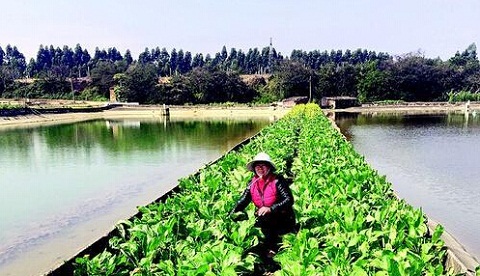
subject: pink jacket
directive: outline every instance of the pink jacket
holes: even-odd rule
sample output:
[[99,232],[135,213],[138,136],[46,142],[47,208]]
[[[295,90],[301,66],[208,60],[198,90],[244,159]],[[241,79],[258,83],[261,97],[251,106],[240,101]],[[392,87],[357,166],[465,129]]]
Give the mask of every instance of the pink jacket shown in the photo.
[[277,189],[276,185],[277,179],[273,176],[271,176],[265,180],[256,176],[251,181],[250,191],[253,203],[257,208],[266,207],[270,207],[276,202],[277,198]]

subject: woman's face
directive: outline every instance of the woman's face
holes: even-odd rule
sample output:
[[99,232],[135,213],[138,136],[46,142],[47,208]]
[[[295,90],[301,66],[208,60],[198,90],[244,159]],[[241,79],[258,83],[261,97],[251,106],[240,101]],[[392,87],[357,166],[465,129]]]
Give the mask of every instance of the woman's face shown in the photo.
[[262,162],[257,162],[254,167],[256,175],[260,177],[267,176],[270,171],[270,167],[268,163]]

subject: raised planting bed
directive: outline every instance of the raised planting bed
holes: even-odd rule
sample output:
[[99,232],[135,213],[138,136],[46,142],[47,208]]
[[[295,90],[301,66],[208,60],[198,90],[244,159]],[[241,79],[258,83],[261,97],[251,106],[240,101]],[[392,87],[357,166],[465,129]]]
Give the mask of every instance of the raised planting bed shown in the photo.
[[295,107],[289,114],[277,122],[265,128],[246,144],[233,150],[195,174],[180,180],[177,188],[164,200],[139,208],[139,214],[131,219],[119,222],[115,230],[108,238],[108,245],[78,256],[70,270],[53,270],[52,275],[252,275],[261,259],[249,250],[258,245],[261,233],[254,225],[253,207],[247,208],[248,220],[235,222],[227,215],[252,175],[244,166],[257,152],[266,151],[272,158],[280,174],[293,178],[294,207],[299,224],[299,233],[284,236],[282,249],[274,258],[282,268],[274,275],[446,275],[455,273],[445,267],[446,249],[440,237],[443,231],[440,225],[430,232],[426,224],[427,218],[423,213],[395,197],[390,184],[364,161],[363,157],[357,154],[351,145],[333,127],[317,105],[309,104]]

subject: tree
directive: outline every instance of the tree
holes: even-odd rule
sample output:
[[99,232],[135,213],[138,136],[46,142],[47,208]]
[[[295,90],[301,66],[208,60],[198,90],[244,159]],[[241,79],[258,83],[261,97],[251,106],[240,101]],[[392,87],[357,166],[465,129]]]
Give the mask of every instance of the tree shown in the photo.
[[170,66],[169,64],[170,56],[166,48],[162,48],[158,59],[159,75],[162,76],[166,76],[170,75]]
[[78,43],[75,47],[73,55],[73,60],[77,74],[77,77],[82,77],[82,71],[84,63],[83,57],[84,53],[82,47]]
[[304,61],[304,55],[306,55],[306,53],[304,51],[300,50],[296,50],[294,49],[290,55],[290,60],[301,63],[305,62]]
[[185,73],[184,69],[187,67],[184,63],[185,63],[184,58],[184,53],[182,49],[180,49],[177,54],[177,65],[176,72],[181,74]]
[[240,78],[238,74],[234,74],[228,73],[222,70],[213,70],[205,68],[197,68],[183,75],[174,76],[171,82],[160,86],[160,90],[162,95],[162,101],[171,104],[184,104],[186,103],[201,104],[217,102],[251,102],[257,94],[254,90],[249,88]]
[[109,99],[109,89],[114,85],[114,81],[113,77],[117,72],[113,62],[109,61],[99,61],[93,69],[92,67],[91,74],[92,82],[91,86],[96,87],[101,95]]
[[204,66],[205,62],[203,58],[203,55],[200,53],[195,55],[192,61],[192,67],[193,69],[198,68],[200,68]]
[[149,47],[145,48],[144,52],[140,53],[138,60],[141,64],[146,64],[150,62],[151,61],[150,52],[148,48]]
[[125,72],[129,67],[129,65],[125,59],[121,59],[123,60],[118,60],[114,62],[114,67],[115,65],[116,72]]
[[259,65],[260,61],[260,53],[257,48],[253,48],[255,49],[249,49],[249,50],[246,55],[245,62],[245,70],[247,74],[255,74],[259,73],[260,67]]
[[387,73],[379,70],[377,66],[379,61],[370,61],[360,70],[358,78],[358,98],[360,102],[376,101],[388,98],[388,80]]
[[160,102],[168,104],[177,104],[194,103],[194,99],[192,94],[190,90],[186,88],[185,81],[185,76],[177,75],[179,76],[173,76],[171,82],[163,85],[159,86],[160,94]]
[[357,73],[356,68],[352,65],[344,62],[343,66],[337,66],[335,73],[335,78],[336,80],[335,85],[337,93],[336,94],[340,96],[357,96],[357,91],[356,87],[357,79]]
[[462,67],[467,67],[470,69],[478,69],[479,63],[479,61],[477,57],[477,50],[476,45],[477,44],[473,43],[472,44],[468,46],[466,50],[460,54],[458,50],[455,55],[449,61],[453,66]]
[[245,53],[241,50],[239,50],[237,54],[237,59],[238,69],[238,73],[244,73],[246,72],[245,67],[245,61],[246,57]]
[[115,86],[115,90],[119,99],[123,101],[145,103],[157,103],[160,96],[156,87],[158,78],[155,66],[152,64],[145,64],[139,63],[129,67],[125,73],[116,74],[114,78]]
[[60,58],[60,65],[66,69],[68,76],[74,76],[75,74],[75,69],[74,71],[75,64],[74,57],[74,53],[72,49],[65,45],[62,50],[62,52]]
[[131,53],[129,49],[127,49],[124,56],[125,62],[126,60],[127,65],[131,65],[133,63],[133,59],[131,55]]
[[210,103],[215,102],[219,103],[224,102],[248,102],[254,99],[255,93],[242,82],[237,74],[230,74],[222,70],[215,70],[211,71],[204,69],[197,68],[186,74],[183,80],[186,88],[193,97],[195,103]]
[[228,55],[226,48],[226,46],[223,46],[221,51],[221,55],[219,56],[221,56],[220,61],[222,64],[226,64],[225,63],[227,59]]
[[5,53],[1,47],[0,48],[0,66],[2,66],[4,61]]
[[320,67],[317,72],[318,80],[315,85],[314,98],[320,99],[325,96],[337,96],[336,79],[336,71],[337,65],[331,62]]
[[274,73],[268,84],[267,88],[267,92],[274,96],[276,100],[287,98],[293,96],[308,96],[309,94],[310,83],[311,77],[314,84],[316,80],[316,77],[313,71],[309,69],[305,68],[305,66],[299,62],[291,61],[283,61],[277,68]]
[[37,73],[36,69],[37,65],[36,64],[35,59],[31,58],[28,64],[26,69],[26,73],[28,78],[31,78]]
[[352,59],[352,54],[350,50],[351,49],[347,49],[346,51],[345,49],[345,52],[342,59],[343,59],[343,62],[347,63],[352,64],[351,57]]
[[191,71],[192,67],[192,56],[191,52],[187,51],[185,54],[181,69],[182,73],[185,73]]
[[173,48],[170,55],[170,60],[169,64],[170,70],[169,74],[171,77],[172,73],[177,74],[178,59],[178,55],[176,50],[177,49]]
[[27,67],[24,55],[18,51],[17,47],[15,46],[12,47],[9,43],[6,47],[3,62],[4,70],[6,70],[4,75],[11,79],[17,79],[23,76]]
[[474,93],[480,93],[480,71],[477,71],[469,76],[467,79],[468,90]]
[[3,64],[4,63],[5,53],[1,47],[0,48],[0,96],[2,95],[5,89],[6,85],[6,81],[4,73],[5,70]]
[[214,70],[221,69],[222,65],[222,57],[220,53],[216,53],[214,58],[213,58],[209,64],[209,68],[212,70]]
[[88,52],[87,49],[84,49],[83,54],[81,59],[82,61],[82,71],[80,72],[85,72],[86,75],[90,75],[90,68],[89,64],[91,63],[91,57]]
[[270,70],[269,64],[270,58],[270,48],[268,47],[264,47],[262,50],[260,58],[260,66],[259,64],[260,72],[261,74],[268,73],[270,73],[269,71],[267,72],[267,70]]
[[[476,77],[480,72],[480,64],[477,55],[477,49],[475,43],[470,44],[466,50],[461,53],[457,51],[454,57],[450,58],[448,62],[452,69],[453,69],[452,76],[454,76],[457,84],[461,84],[461,89],[471,90],[475,91],[478,86],[477,77]],[[457,86],[456,90],[459,90],[458,85],[454,85]]]
[[237,71],[239,70],[238,61],[238,56],[237,52],[235,48],[231,48],[230,53],[226,61],[226,67],[225,67],[227,71],[231,70],[233,71]]
[[114,47],[112,48],[108,48],[106,56],[107,56],[107,59],[113,62],[119,61],[123,59],[123,58],[119,51]]
[[433,60],[427,59],[417,54],[409,54],[402,57],[398,57],[398,59],[391,68],[391,72],[393,80],[392,84],[392,88],[395,93],[395,99],[399,99],[407,101],[426,101],[437,100],[441,98],[445,92],[439,77],[441,74],[437,62]]
[[212,63],[212,59],[210,54],[207,54],[205,57],[205,66],[209,68],[210,68]]

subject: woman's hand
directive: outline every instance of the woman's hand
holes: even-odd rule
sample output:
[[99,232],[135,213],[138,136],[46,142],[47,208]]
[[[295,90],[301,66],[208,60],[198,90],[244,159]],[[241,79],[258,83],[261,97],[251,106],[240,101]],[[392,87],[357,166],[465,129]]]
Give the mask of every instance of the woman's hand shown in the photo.
[[262,207],[257,211],[257,215],[259,216],[263,216],[269,213],[271,213],[271,211],[270,207],[264,207],[266,206]]

